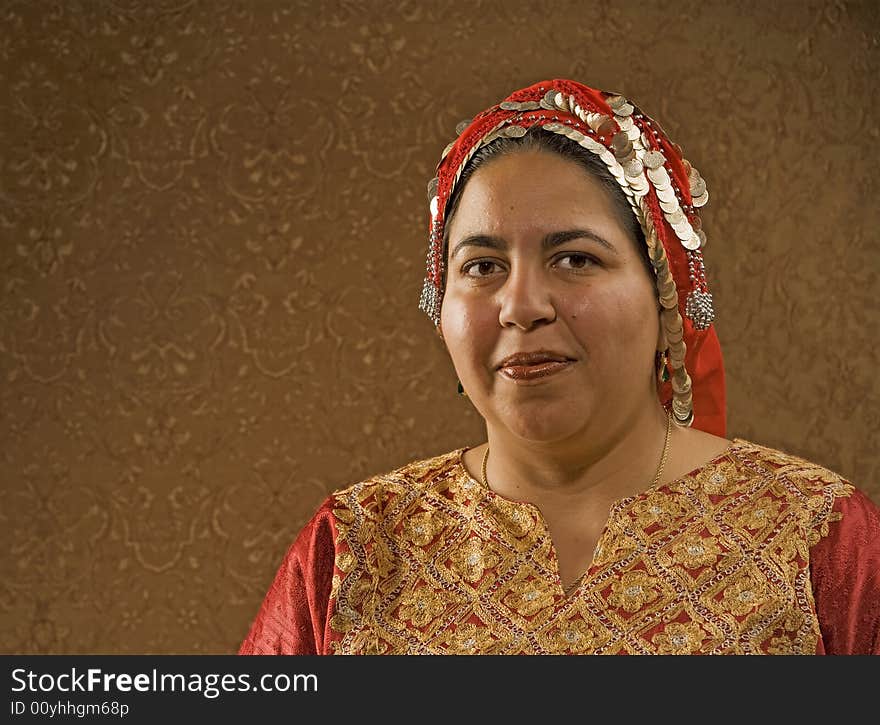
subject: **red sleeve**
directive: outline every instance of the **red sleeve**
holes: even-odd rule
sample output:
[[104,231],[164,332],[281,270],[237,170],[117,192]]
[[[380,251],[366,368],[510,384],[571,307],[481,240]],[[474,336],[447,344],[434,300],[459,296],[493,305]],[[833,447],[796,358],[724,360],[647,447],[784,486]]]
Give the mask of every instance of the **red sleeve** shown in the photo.
[[288,550],[247,636],[239,649],[240,655],[257,654],[326,654],[325,634],[329,616],[329,604],[335,556],[333,514],[328,500],[302,530]]
[[829,523],[829,533],[810,549],[812,587],[821,631],[820,653],[823,648],[826,654],[880,654],[880,509],[862,492],[856,489],[851,496],[837,498],[833,510],[843,515],[841,520]]

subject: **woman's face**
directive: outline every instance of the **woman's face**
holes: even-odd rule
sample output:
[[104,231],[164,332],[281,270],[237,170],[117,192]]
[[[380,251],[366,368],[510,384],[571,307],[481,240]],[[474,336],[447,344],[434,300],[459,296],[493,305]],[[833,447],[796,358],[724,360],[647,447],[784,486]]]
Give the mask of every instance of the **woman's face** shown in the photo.
[[[448,230],[447,279],[441,312],[441,331],[461,382],[471,401],[490,426],[499,426],[524,439],[547,442],[624,426],[657,402],[654,363],[660,329],[656,290],[639,253],[604,187],[576,163],[554,153],[528,150],[504,155],[481,166],[468,180]],[[570,361],[547,368],[552,374],[532,378],[536,368],[501,367],[502,360],[517,352],[551,351]]]

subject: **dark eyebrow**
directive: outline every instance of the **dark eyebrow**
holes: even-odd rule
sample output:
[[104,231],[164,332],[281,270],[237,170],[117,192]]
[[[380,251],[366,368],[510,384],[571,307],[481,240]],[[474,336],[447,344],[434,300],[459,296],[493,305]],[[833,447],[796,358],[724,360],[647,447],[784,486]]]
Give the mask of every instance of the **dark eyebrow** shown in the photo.
[[[598,243],[614,254],[618,253],[614,246],[604,238],[592,230],[586,229],[573,229],[548,233],[543,239],[541,245],[543,250],[551,249],[574,239],[590,239]],[[508,243],[503,238],[481,234],[473,234],[465,237],[455,245],[451,256],[454,257],[463,248],[467,246],[478,246],[504,250],[508,249]]]

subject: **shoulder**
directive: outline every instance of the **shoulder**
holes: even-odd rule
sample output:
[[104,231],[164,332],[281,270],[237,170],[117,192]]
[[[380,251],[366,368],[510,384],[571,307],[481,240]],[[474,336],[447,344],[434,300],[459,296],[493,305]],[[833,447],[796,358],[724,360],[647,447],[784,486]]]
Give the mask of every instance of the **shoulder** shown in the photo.
[[828,525],[839,516],[840,501],[851,499],[856,489],[851,483],[839,474],[806,458],[740,438],[735,438],[723,453],[695,472],[695,477],[699,487],[717,507],[729,512],[758,510],[761,516],[771,515],[778,523],[783,519],[798,521],[811,544],[828,533]]
[[333,491],[323,506],[338,511],[342,509],[373,509],[386,506],[390,503],[401,498],[412,499],[448,486],[462,475],[461,456],[466,448],[459,448],[434,456],[411,461],[392,470],[374,475],[358,482]]
[[312,557],[316,552],[339,548],[340,539],[371,538],[377,524],[405,517],[429,497],[455,489],[469,478],[460,461],[465,448],[459,448],[436,456],[411,461],[392,470],[376,474],[362,480],[334,490],[327,496],[303,527],[288,550],[287,559]]
[[834,496],[849,496],[855,487],[838,473],[803,457],[736,437],[731,442],[726,451],[707,466],[707,470],[711,472],[719,468],[735,471],[735,479],[741,481],[762,482],[767,485],[782,484],[794,495],[805,496],[820,494],[828,494]]

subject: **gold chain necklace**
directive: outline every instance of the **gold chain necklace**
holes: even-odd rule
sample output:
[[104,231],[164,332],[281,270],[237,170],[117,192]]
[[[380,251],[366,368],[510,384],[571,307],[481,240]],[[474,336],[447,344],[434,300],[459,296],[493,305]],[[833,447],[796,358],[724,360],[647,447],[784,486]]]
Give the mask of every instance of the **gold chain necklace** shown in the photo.
[[[652,482],[650,488],[655,487],[659,482],[668,457],[672,423],[671,413],[667,410],[666,419],[666,424],[665,439],[659,464]],[[481,471],[481,481],[484,488],[488,490],[489,488],[487,481],[486,472],[487,463],[489,452],[488,444],[483,457]],[[581,581],[586,571],[571,584],[562,588],[567,597],[571,592]]]

